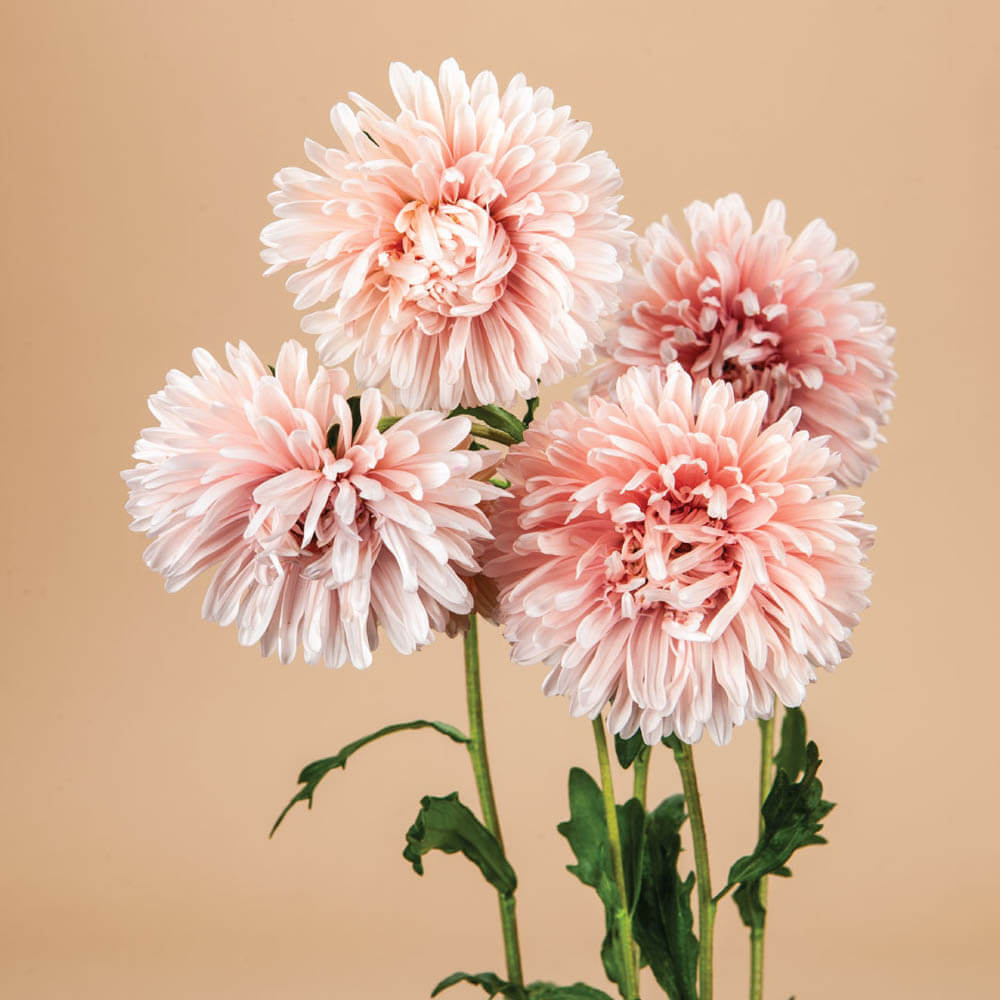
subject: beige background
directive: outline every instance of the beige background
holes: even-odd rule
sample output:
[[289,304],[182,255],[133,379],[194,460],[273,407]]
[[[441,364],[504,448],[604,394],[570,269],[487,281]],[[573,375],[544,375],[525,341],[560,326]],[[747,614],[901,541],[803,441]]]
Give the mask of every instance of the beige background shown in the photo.
[[[898,329],[899,396],[880,470],[865,490],[870,518],[879,525],[872,607],[857,632],[856,657],[811,691],[808,719],[824,753],[831,845],[795,859],[796,878],[772,888],[768,998],[982,997],[995,995],[998,913],[997,788],[997,464],[997,20],[986,3],[831,2],[670,4],[312,2],[70,2],[3,5],[3,362],[3,668],[0,680],[0,994],[6,997],[422,998],[443,974],[500,967],[494,897],[463,860],[434,855],[421,881],[398,856],[421,793],[473,792],[462,751],[432,734],[411,733],[372,748],[321,788],[314,812],[296,811],[272,843],[265,836],[301,765],[386,722],[426,715],[464,724],[459,648],[443,640],[407,662],[384,649],[370,673],[277,665],[198,617],[201,586],[170,598],[141,562],[142,539],[128,533],[119,472],[168,367],[190,367],[190,348],[246,337],[267,357],[298,325],[280,280],[263,281],[256,252],[273,171],[302,160],[303,137],[333,142],[326,111],[351,88],[387,102],[387,63],[395,57],[427,69],[453,53],[468,70],[522,71],[594,123],[595,145],[609,149],[625,175],[626,208],[640,226],[693,200],[741,190],[757,214],[771,195],[785,198],[795,228],[822,213],[861,260]],[[562,869],[571,858],[554,825],[565,816],[565,769],[593,763],[589,727],[537,692],[544,671],[510,666],[499,636],[486,637],[489,732],[510,855],[521,873],[520,910],[528,975],[604,985],[596,957],[601,921],[595,900]],[[754,728],[745,726],[730,748],[698,747],[717,878],[753,840]],[[733,907],[724,906],[718,937],[718,998],[745,996],[746,944]],[[653,761],[652,794],[679,788],[665,752]]]

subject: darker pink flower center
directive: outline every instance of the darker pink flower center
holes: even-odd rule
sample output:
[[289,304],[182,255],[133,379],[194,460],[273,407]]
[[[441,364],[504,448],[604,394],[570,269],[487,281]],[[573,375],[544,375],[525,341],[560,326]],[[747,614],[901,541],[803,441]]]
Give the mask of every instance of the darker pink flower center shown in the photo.
[[432,206],[420,201],[410,201],[397,215],[394,226],[400,237],[397,247],[380,253],[379,262],[388,279],[389,309],[396,317],[408,302],[414,305],[422,312],[416,319],[426,334],[443,332],[448,317],[471,317],[486,313],[503,294],[517,255],[503,226],[494,220],[487,209],[468,199]]
[[611,517],[621,542],[604,558],[604,573],[609,596],[614,595],[620,602],[622,614],[631,618],[644,609],[656,606],[683,630],[697,629],[728,598],[740,575],[739,546],[726,521],[733,504],[754,499],[737,468],[725,465],[711,471],[704,460],[689,456],[675,456],[657,471],[663,487],[619,506]]

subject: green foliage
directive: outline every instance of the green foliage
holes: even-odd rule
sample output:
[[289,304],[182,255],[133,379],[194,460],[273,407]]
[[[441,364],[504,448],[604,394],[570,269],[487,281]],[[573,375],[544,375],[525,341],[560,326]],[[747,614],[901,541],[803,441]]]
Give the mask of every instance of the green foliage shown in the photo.
[[493,972],[485,972],[473,974],[463,972],[456,972],[444,979],[435,986],[431,994],[432,999],[445,990],[461,982],[465,982],[482,987],[490,999],[500,994],[512,1000],[519,1000],[523,995],[523,990],[515,985],[503,980]]
[[328,427],[326,435],[326,445],[331,451],[335,452],[339,438],[340,430],[341,428],[339,423],[335,422]]
[[530,1000],[611,1000],[610,996],[603,991],[580,982],[566,986],[558,986],[551,983],[538,981],[529,985],[527,990]]
[[[694,885],[693,873],[682,880],[677,871],[680,849],[680,829],[685,819],[683,796],[672,796],[647,816],[637,798],[616,807],[620,832],[628,908],[634,935],[643,959],[672,1000],[697,1000],[695,990],[698,943],[694,934],[691,895]],[[569,778],[570,819],[557,827],[568,841],[578,861],[567,869],[585,884],[595,889],[604,906],[606,931],[601,953],[607,977],[621,988],[625,976],[620,966],[617,915],[619,900],[614,878],[601,788],[587,772],[574,767]]]
[[381,418],[378,422],[377,428],[380,433],[383,433],[400,420],[403,418],[400,416],[389,416]]
[[[753,852],[737,860],[730,869],[727,885],[716,898],[720,898],[735,886],[734,898],[744,923],[751,928],[762,927],[765,913],[759,894],[760,880],[767,875],[789,876],[791,872],[786,866],[793,853],[803,847],[827,842],[819,833],[823,820],[833,808],[834,804],[822,799],[822,785],[817,776],[820,760],[816,744],[810,741],[805,748],[804,764],[800,780],[794,781],[782,766],[777,769],[773,785],[762,807],[763,828]],[[795,767],[795,753],[790,753],[781,759],[792,762],[791,767]],[[789,729],[790,739],[798,739],[798,728]]]
[[449,416],[460,415],[465,415],[476,418],[493,429],[501,431],[511,437],[516,442],[523,441],[524,424],[515,416],[501,407],[494,405],[486,405],[474,407],[458,407],[451,411]]
[[[577,863],[566,868],[582,882],[595,889],[604,906],[606,934],[601,949],[601,956],[608,979],[622,988],[625,973],[620,964],[619,934],[616,916],[619,906],[617,887],[614,880],[606,820],[601,789],[590,775],[581,768],[572,768],[569,778],[570,819],[560,824],[557,829],[568,841],[577,859]],[[644,812],[640,803],[633,798],[623,806],[616,806],[620,831],[628,910],[633,910],[636,899],[641,858]]]
[[465,982],[479,986],[492,998],[499,994],[511,1000],[610,1000],[607,994],[600,990],[582,983],[577,983],[567,986],[559,986],[549,982],[540,981],[534,982],[524,987],[505,981],[494,973],[488,972],[473,974],[457,972],[437,984],[430,996],[435,997],[443,991],[460,982]]
[[641,731],[637,730],[633,736],[625,740],[616,734],[614,740],[616,756],[620,765],[624,768],[628,769],[645,746]]
[[443,797],[425,796],[421,799],[421,809],[406,835],[407,843],[402,855],[411,863],[418,874],[423,874],[422,857],[434,849],[446,853],[461,853],[479,867],[484,876],[499,892],[509,895],[517,888],[517,878],[495,837],[466,806],[459,801],[457,791]]
[[642,955],[660,985],[672,1000],[697,1000],[696,986],[699,945],[693,930],[694,921],[691,899],[696,877],[691,872],[683,881],[677,871],[681,848],[680,830],[685,820],[684,795],[675,795],[668,798],[646,817],[640,892],[633,916],[633,933]]
[[410,722],[390,725],[344,746],[336,755],[309,763],[301,772],[297,780],[303,786],[284,808],[271,829],[269,836],[273,835],[291,808],[299,801],[306,801],[311,809],[316,787],[326,774],[337,768],[346,768],[348,759],[358,750],[370,743],[390,734],[402,731],[426,728],[431,728],[457,742],[468,743],[470,739],[455,727],[443,722],[424,720],[415,720]]
[[795,781],[806,769],[806,721],[803,711],[799,708],[786,709],[782,724],[779,750],[773,761],[778,769],[784,771],[790,780]]

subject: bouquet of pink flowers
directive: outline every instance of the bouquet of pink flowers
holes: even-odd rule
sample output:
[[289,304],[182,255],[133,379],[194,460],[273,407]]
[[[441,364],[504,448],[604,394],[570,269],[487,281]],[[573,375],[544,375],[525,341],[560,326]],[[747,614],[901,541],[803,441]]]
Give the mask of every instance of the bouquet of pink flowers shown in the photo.
[[[322,363],[314,367],[304,346],[289,340],[270,366],[245,343],[228,347],[225,366],[198,348],[193,377],[174,370],[149,404],[158,425],[142,432],[126,479],[133,529],[152,536],[144,558],[173,591],[213,568],[202,613],[279,660],[370,667],[381,634],[407,654],[443,633],[464,639],[469,731],[438,720],[397,721],[302,769],[297,792],[274,825],[365,744],[401,731],[428,727],[468,749],[479,797],[479,816],[455,794],[423,797],[402,853],[420,875],[429,851],[465,854],[498,893],[505,962],[503,971],[449,974],[433,993],[463,980],[514,1000],[607,1000],[596,986],[528,980],[521,967],[516,910],[517,878],[505,854],[486,749],[476,617],[502,626],[514,662],[548,664],[544,693],[567,696],[571,714],[592,720],[600,780],[578,768],[569,772],[569,819],[559,827],[577,860],[568,870],[597,893],[604,919],[603,966],[624,1000],[636,1000],[644,965],[672,1000],[712,1000],[714,912],[728,894],[750,936],[749,997],[761,998],[768,877],[787,876],[794,852],[820,842],[826,802],[801,709],[808,685],[847,656],[870,576],[864,557],[873,536],[857,496],[835,491],[865,482],[893,399],[892,331],[868,284],[849,283],[857,262],[821,219],[789,237],[781,202],[770,202],[757,229],[738,194],[686,208],[687,242],[665,217],[636,241],[618,208],[620,175],[606,152],[584,153],[591,128],[517,75],[502,92],[490,72],[471,80],[449,59],[434,80],[399,63],[389,69],[399,113],[388,114],[358,95],[330,112],[340,149],[305,143],[312,169],[284,168],[270,198],[276,218],[262,232],[268,274],[292,266],[287,283]],[[747,720],[758,720],[761,738],[759,838],[722,878],[712,878],[692,747],[705,734],[721,745]],[[662,743],[677,761],[683,793],[649,806],[646,791],[652,752]],[[591,367],[588,395],[539,410],[539,388]],[[618,764],[634,773],[634,797],[615,803],[608,732]],[[691,836],[695,871],[681,873],[681,836]],[[774,725],[784,705],[777,750]]]

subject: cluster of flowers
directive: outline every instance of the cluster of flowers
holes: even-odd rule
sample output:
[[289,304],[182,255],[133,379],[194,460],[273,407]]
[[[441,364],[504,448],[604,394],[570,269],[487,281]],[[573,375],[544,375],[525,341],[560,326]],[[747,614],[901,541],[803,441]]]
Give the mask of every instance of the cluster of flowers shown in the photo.
[[[572,713],[594,717],[610,703],[609,729],[624,736],[729,739],[733,725],[800,703],[818,668],[832,668],[846,655],[870,577],[863,560],[871,535],[856,497],[832,491],[864,482],[892,400],[892,332],[866,284],[848,284],[857,260],[818,219],[794,239],[785,234],[782,203],[772,201],[756,231],[739,195],[688,207],[689,246],[665,218],[639,239],[633,268],[631,220],[618,212],[620,173],[605,152],[582,155],[591,129],[517,75],[502,92],[489,72],[471,81],[448,59],[437,80],[395,63],[389,77],[400,111],[393,117],[357,95],[330,113],[342,149],[305,144],[313,169],[287,168],[277,173],[273,221],[262,230],[268,273],[293,265],[287,285],[304,317],[323,365],[310,375],[306,348],[288,341],[270,369],[244,343],[227,349],[228,369],[199,349],[194,378],[174,371],[149,405],[160,425],[142,432],[127,479],[133,528],[154,537],[145,558],[173,591],[215,566],[202,612],[213,621],[237,624],[239,640],[290,661],[300,646],[307,661],[369,667],[381,628],[399,651],[413,652],[439,631],[454,632],[474,606],[504,626],[514,661],[550,665],[545,692],[569,696]],[[505,455],[472,442],[473,421],[454,409],[507,406],[592,365],[591,394],[581,407],[557,403]],[[350,394],[349,358],[361,395]]]

